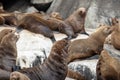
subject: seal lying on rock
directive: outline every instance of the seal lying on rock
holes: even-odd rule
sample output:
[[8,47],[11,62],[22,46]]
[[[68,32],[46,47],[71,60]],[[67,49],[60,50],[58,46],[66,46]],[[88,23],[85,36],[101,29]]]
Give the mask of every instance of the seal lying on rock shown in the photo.
[[101,26],[86,39],[79,39],[72,42],[71,43],[68,49],[68,54],[69,52],[68,60],[67,58],[68,63],[76,59],[82,59],[90,57],[97,54],[101,54],[100,53],[103,49],[103,45],[106,37],[110,34],[112,33],[113,29],[112,27],[105,25],[99,25]]
[[0,38],[0,76],[0,80],[9,80],[10,74],[11,71],[12,73],[13,67],[17,66],[16,65],[17,51],[16,47],[16,43],[19,37],[19,36],[15,34],[15,31],[7,29],[6,29],[0,32],[0,37],[2,36],[4,37]]
[[67,73],[68,68],[67,65],[66,59],[67,55],[68,55],[66,51],[67,51],[68,43],[68,41],[66,40],[62,40],[55,42],[53,45],[53,46],[51,50],[51,52],[49,56],[45,62],[43,64],[36,66],[35,67],[21,70],[18,72],[12,72],[10,76],[10,80],[51,80],[49,79],[54,80],[65,80]]
[[26,15],[19,21],[17,29],[25,29],[35,33],[41,34],[45,36],[45,37],[49,37],[53,42],[56,41],[54,37],[53,31],[46,26],[47,25],[42,24],[38,16],[36,16],[33,14],[28,14]]

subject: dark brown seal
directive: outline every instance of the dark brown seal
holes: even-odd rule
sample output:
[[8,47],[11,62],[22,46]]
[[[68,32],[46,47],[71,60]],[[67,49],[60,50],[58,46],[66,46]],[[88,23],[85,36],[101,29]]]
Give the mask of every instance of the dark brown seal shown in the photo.
[[26,15],[20,20],[17,28],[20,29],[25,29],[35,33],[41,34],[45,36],[45,37],[49,37],[53,42],[56,41],[53,34],[53,31],[47,27],[45,26],[47,25],[42,24],[38,16],[36,16],[33,14],[28,14]]
[[84,24],[85,22],[86,13],[87,13],[85,8],[82,7],[80,8],[75,11],[66,19],[65,18],[65,23],[66,23],[71,26],[72,26],[73,29],[75,33],[81,33],[89,35],[87,34],[89,33],[86,33]]
[[[96,71],[97,69],[97,80],[120,80],[120,68],[119,65],[120,67],[120,63],[119,59],[116,58],[111,56],[109,52],[107,50],[103,50],[101,53],[98,61]],[[112,53],[112,54],[116,55],[113,53]]]
[[17,79],[22,80],[65,80],[67,73],[68,68],[67,65],[66,59],[67,55],[68,55],[66,51],[67,51],[68,41],[66,40],[61,40],[59,41],[58,41],[54,43],[49,56],[48,58],[43,64],[36,66],[35,67],[21,70],[19,72],[15,72],[11,73],[10,80],[19,80]]
[[[4,30],[3,32],[2,30],[2,34],[0,34],[0,36],[3,35],[2,39],[1,37],[0,46],[0,80],[9,80],[10,74],[11,71],[12,73],[12,68],[16,65],[17,51],[16,47],[16,43],[19,37],[17,37],[19,36],[15,34],[15,31],[8,30]],[[4,31],[5,33],[3,33]],[[7,31],[9,32],[6,32]]]
[[113,31],[113,28],[109,26],[105,25],[99,25],[101,26],[86,39],[79,39],[72,42],[71,43],[68,49],[69,56],[68,57],[68,63],[76,59],[82,59],[93,56],[93,55],[100,54],[101,50],[102,52],[104,42],[106,37]]

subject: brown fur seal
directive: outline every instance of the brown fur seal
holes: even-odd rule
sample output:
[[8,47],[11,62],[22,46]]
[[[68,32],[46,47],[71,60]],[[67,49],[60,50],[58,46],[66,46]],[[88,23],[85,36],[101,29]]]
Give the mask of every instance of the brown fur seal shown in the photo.
[[[119,68],[120,64],[120,61],[116,58],[111,56],[111,53],[110,54],[107,50],[103,50],[101,53],[98,61],[96,71],[97,69],[97,80],[120,80],[120,66]],[[112,54],[115,55],[113,52]]]
[[17,28],[20,29],[26,29],[32,32],[41,34],[45,36],[45,37],[49,37],[53,42],[56,41],[53,34],[52,30],[47,27],[45,26],[47,25],[42,24],[38,17],[33,15],[34,14],[28,14],[26,15],[20,20]]
[[67,73],[68,68],[67,65],[66,58],[68,54],[67,53],[68,41],[66,40],[61,40],[59,41],[58,41],[54,43],[49,56],[48,58],[43,64],[36,66],[35,67],[21,70],[18,72],[12,72],[10,76],[10,80],[19,80],[17,79],[22,80],[65,80]]
[[115,18],[113,18],[112,21],[112,23],[115,29],[112,33],[111,36],[111,43],[116,49],[120,50],[120,41],[119,43],[120,39],[120,20],[119,20]]
[[81,33],[89,35],[87,34],[89,33],[86,33],[84,25],[86,14],[86,9],[84,8],[80,8],[78,9],[71,14],[66,20],[65,18],[65,23],[66,23],[71,26],[72,26],[73,29],[75,33]]
[[[12,73],[12,68],[16,65],[17,51],[16,47],[16,43],[19,37],[18,38],[18,34],[17,36],[14,31],[13,31],[6,30],[7,32],[8,31],[8,33],[6,32],[7,34],[3,33],[2,34],[2,35],[5,34],[2,38],[0,42],[0,80],[9,80],[10,74],[11,71]],[[5,29],[4,31],[1,32],[5,32],[5,31]],[[1,37],[1,33],[0,35]]]
[[38,14],[32,14],[34,15],[38,17],[39,17],[39,19],[41,22],[42,23],[52,30],[57,31],[58,31],[67,35],[69,37],[66,39],[71,39],[76,37],[76,35],[75,35],[73,30],[71,26],[66,24],[63,20],[61,20],[45,15],[47,16],[41,16]]
[[68,57],[68,63],[76,59],[82,59],[93,56],[93,55],[100,54],[101,50],[103,49],[103,45],[106,37],[113,31],[113,28],[106,25],[99,25],[101,26],[86,39],[79,39],[72,42],[71,43],[68,49],[69,56]]

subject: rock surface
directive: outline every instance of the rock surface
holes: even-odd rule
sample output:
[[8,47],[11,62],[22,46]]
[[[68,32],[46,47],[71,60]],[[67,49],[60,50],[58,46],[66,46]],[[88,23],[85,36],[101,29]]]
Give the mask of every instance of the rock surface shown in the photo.
[[73,62],[68,65],[70,69],[71,69],[75,71],[79,72],[83,75],[85,76],[86,80],[96,80],[96,67],[98,59],[94,59],[90,60],[85,60]]
[[90,28],[94,28],[99,27],[97,26],[101,23],[109,24],[108,19],[112,17],[116,17],[114,16],[120,17],[120,7],[119,9],[120,5],[120,0],[74,0],[76,1],[72,0],[54,0],[52,4],[48,10],[47,13],[51,13],[52,11],[56,11],[60,13],[61,14],[63,18],[67,18],[72,12],[80,7],[84,7],[88,9],[86,19],[85,26]]

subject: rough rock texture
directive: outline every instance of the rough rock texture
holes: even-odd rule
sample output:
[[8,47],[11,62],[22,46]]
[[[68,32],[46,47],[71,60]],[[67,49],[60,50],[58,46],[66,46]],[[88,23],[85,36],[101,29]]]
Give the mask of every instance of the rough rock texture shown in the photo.
[[108,19],[111,17],[116,17],[114,16],[120,17],[120,7],[119,9],[120,5],[120,0],[54,0],[52,4],[47,12],[48,13],[52,13],[50,12],[55,11],[60,12],[60,13],[64,19],[65,18],[68,17],[72,12],[80,7],[84,7],[88,9],[87,15],[86,18],[85,26],[90,28],[94,28],[99,27],[97,26],[101,23],[104,23],[109,24]]
[[62,16],[64,18],[68,17],[72,12],[80,7],[85,7],[86,8],[90,5],[91,1],[92,0],[54,0],[47,12],[48,13],[50,13],[54,11],[59,12]]
[[120,60],[120,50],[115,49],[113,46],[113,45],[108,44],[104,44],[104,49],[108,51],[110,56],[111,56],[119,60]]
[[91,59],[93,60],[85,60],[73,62],[69,64],[69,68],[75,71],[79,72],[83,75],[85,76],[86,80],[96,80],[96,69],[97,61],[99,60],[95,59]]

